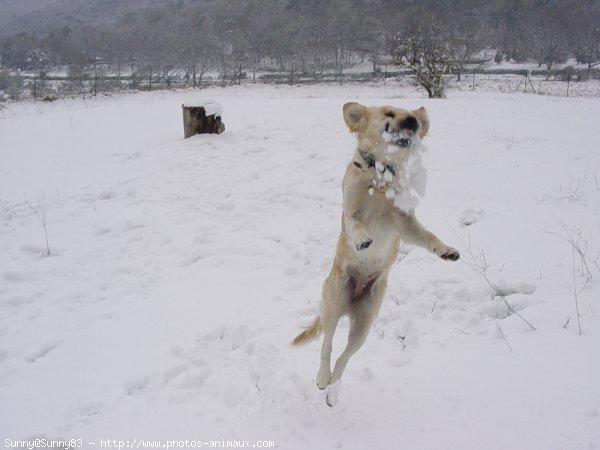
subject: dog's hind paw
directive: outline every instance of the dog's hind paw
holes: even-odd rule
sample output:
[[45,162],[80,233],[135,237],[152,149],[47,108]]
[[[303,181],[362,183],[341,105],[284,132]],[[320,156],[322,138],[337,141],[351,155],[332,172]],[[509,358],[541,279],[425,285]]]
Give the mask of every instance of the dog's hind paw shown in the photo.
[[361,241],[360,241],[356,244],[356,248],[358,251],[366,249],[372,244],[373,240],[371,239],[366,239]]
[[317,387],[321,390],[323,390],[328,386],[331,379],[331,372],[328,370],[319,370],[318,375],[317,373],[316,383]]
[[341,381],[337,381],[333,383],[333,384],[329,386],[326,397],[326,402],[328,406],[333,407],[338,403],[340,397],[341,391]]

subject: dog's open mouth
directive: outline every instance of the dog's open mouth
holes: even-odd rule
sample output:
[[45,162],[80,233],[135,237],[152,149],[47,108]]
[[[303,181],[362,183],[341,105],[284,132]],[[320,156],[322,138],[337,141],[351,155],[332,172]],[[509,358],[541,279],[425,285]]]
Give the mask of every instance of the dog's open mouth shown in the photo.
[[413,134],[411,130],[402,130],[398,132],[384,132],[383,135],[384,140],[389,144],[395,146],[402,148],[406,148],[412,145],[412,136]]
[[400,136],[395,136],[391,139],[389,143],[393,145],[398,146],[402,148],[405,148],[411,145],[411,141],[409,138],[405,137],[398,135]]

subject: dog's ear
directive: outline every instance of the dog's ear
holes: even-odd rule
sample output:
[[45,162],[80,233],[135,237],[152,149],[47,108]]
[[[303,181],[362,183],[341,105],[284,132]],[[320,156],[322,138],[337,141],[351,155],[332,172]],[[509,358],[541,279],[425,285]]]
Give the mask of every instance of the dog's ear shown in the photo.
[[358,103],[354,102],[348,102],[343,107],[343,114],[345,122],[351,132],[358,133],[365,128],[367,121],[367,116],[368,108]]
[[422,139],[426,136],[429,130],[430,122],[426,111],[424,107],[420,107],[420,108],[413,111],[412,112],[417,118],[421,122],[421,127],[419,131],[419,135]]

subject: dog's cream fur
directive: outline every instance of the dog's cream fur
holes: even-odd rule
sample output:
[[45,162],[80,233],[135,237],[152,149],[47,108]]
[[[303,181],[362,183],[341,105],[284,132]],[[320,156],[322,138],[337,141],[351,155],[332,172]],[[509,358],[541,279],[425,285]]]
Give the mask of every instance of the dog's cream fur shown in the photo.
[[[309,341],[324,333],[324,338],[321,351],[321,361],[316,380],[317,386],[322,389],[340,380],[350,357],[363,345],[373,321],[379,311],[387,282],[388,273],[397,256],[401,241],[420,246],[447,260],[456,260],[460,257],[457,250],[444,244],[441,240],[417,221],[413,210],[404,213],[385,195],[386,187],[383,183],[394,184],[402,167],[402,152],[389,152],[385,136],[391,134],[413,137],[409,147],[426,135],[429,129],[429,121],[424,107],[411,111],[390,107],[366,107],[356,103],[346,103],[343,108],[344,119],[350,131],[356,134],[358,142],[353,161],[348,165],[343,181],[343,205],[342,228],[332,269],[323,286],[320,313],[311,325],[295,338],[291,344],[298,345]],[[350,324],[347,346],[338,359],[332,373],[330,366],[333,336],[339,320],[344,315],[349,316]],[[369,165],[365,162],[364,154],[369,155],[377,163]],[[393,168],[386,175],[382,177],[382,167]]]

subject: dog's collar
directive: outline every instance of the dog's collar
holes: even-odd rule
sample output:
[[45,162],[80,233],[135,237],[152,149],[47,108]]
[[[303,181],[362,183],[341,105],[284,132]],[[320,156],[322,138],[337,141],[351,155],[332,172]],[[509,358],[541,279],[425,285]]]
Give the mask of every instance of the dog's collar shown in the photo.
[[[362,159],[367,164],[368,168],[375,168],[377,161],[373,156],[366,152],[358,148],[358,152]],[[396,175],[395,168],[390,164],[383,165],[382,163],[383,168],[382,173],[389,172],[394,176]],[[362,164],[354,160],[353,164],[358,168],[362,170]]]

